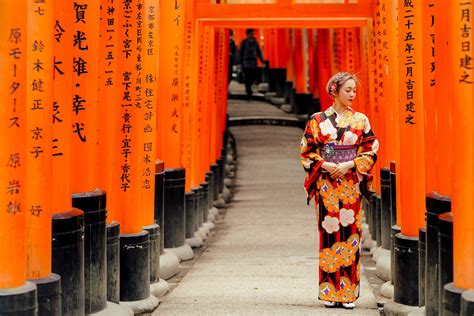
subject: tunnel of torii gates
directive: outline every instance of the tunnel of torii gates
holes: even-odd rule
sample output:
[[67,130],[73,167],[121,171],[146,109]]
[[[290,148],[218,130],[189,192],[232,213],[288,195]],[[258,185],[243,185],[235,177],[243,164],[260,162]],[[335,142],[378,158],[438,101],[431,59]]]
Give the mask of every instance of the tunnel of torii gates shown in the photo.
[[[104,309],[106,302],[134,302],[150,297],[150,284],[161,282],[156,274],[156,239],[162,228],[161,248],[184,248],[184,227],[191,204],[201,217],[198,227],[221,192],[228,136],[227,91],[229,29],[233,29],[238,45],[247,27],[254,27],[271,69],[285,69],[286,81],[292,82],[297,92],[317,97],[323,110],[332,104],[324,89],[329,76],[338,71],[357,73],[361,83],[354,108],[368,115],[380,142],[377,168],[374,172],[374,198],[365,202],[368,216],[377,213],[379,220],[368,221],[389,227],[394,241],[387,244],[395,251],[394,302],[410,305],[421,304],[418,299],[418,267],[425,266],[427,314],[438,311],[438,269],[438,255],[446,257],[437,244],[439,227],[451,232],[453,254],[447,270],[448,294],[461,296],[462,290],[474,289],[473,137],[472,2],[461,1],[347,0],[319,3],[307,1],[278,0],[271,3],[246,3],[198,0],[101,0],[4,0],[0,2],[0,118],[0,184],[0,314],[15,313],[54,315],[93,313]],[[418,263],[418,241],[426,241],[426,260]],[[472,291],[457,300],[472,308]]]

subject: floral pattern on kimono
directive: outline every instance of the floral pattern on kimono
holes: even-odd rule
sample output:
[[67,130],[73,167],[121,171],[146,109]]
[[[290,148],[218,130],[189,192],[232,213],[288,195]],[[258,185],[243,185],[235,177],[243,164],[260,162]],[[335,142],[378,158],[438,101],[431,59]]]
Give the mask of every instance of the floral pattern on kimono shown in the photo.
[[[308,195],[307,202],[314,198],[317,204],[317,217],[320,241],[319,254],[319,299],[327,301],[344,302],[353,302],[359,297],[360,267],[361,218],[360,210],[361,200],[359,185],[362,180],[372,181],[372,176],[370,172],[376,161],[379,144],[366,116],[348,107],[340,116],[331,106],[328,110],[314,114],[309,118],[301,143],[301,162],[307,174],[304,185]],[[322,169],[322,165],[325,161],[320,153],[320,148],[327,144],[336,145],[356,145],[358,154],[354,160],[355,167],[351,169],[340,179],[334,179]]]

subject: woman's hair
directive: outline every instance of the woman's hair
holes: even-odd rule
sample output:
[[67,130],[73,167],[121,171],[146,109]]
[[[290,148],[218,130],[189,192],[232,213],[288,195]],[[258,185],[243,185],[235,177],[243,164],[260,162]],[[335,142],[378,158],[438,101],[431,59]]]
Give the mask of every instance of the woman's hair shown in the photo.
[[326,88],[326,92],[330,95],[328,96],[334,97],[336,93],[338,93],[343,85],[349,80],[351,79],[355,81],[357,83],[359,83],[359,81],[355,74],[351,74],[347,72],[339,72],[331,77],[328,82]]
[[256,30],[252,28],[248,28],[247,30],[246,28],[246,35],[248,35]]

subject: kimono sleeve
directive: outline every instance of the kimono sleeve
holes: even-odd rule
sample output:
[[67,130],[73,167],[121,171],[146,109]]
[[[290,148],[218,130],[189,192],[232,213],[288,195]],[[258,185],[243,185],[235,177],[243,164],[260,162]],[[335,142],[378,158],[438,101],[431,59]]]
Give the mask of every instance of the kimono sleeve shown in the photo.
[[358,175],[359,175],[359,179],[364,178],[369,181],[372,180],[372,176],[370,172],[374,165],[377,159],[377,152],[379,147],[379,143],[372,129],[369,121],[366,116],[364,119],[364,130],[363,130],[361,142],[360,142],[357,155],[354,161]]
[[307,201],[308,205],[312,198],[316,196],[317,201],[317,180],[321,173],[321,167],[325,160],[319,155],[319,145],[320,141],[318,137],[319,131],[319,125],[317,120],[314,115],[308,120],[300,146],[300,154],[301,162],[306,172],[306,178],[304,184],[307,194]]

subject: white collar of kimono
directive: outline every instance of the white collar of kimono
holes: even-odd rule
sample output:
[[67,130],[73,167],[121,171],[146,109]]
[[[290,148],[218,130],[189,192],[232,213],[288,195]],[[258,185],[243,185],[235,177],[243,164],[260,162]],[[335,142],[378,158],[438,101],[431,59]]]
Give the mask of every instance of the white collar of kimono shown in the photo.
[[325,112],[326,115],[329,116],[335,113],[336,115],[336,119],[338,119],[343,116],[346,112],[350,112],[352,111],[351,107],[347,107],[341,114],[337,113],[333,107],[331,105]]

